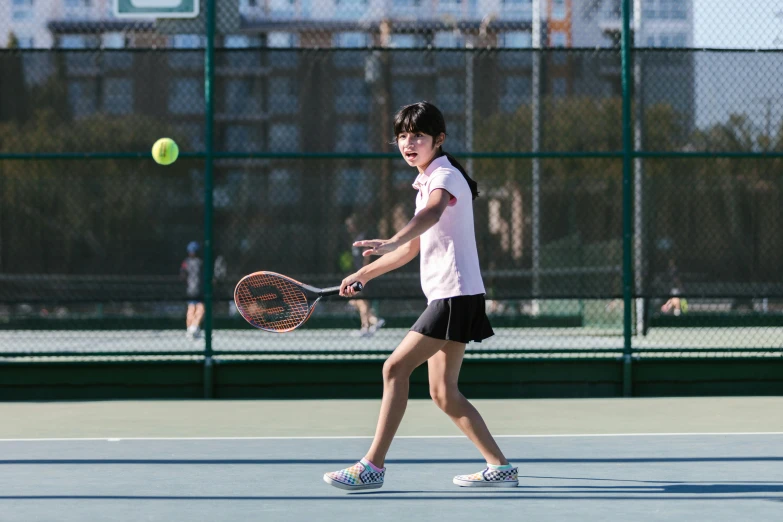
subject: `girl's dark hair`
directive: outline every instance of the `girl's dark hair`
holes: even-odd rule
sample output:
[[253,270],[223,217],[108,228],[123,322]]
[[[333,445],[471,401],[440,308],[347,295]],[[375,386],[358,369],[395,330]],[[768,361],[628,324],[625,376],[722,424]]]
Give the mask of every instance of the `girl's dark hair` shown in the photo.
[[[404,132],[413,133],[418,132],[432,136],[433,139],[441,133],[446,134],[446,127],[444,118],[439,109],[429,102],[423,101],[402,107],[394,117],[394,129],[395,143],[397,136]],[[479,194],[476,182],[469,176],[464,168],[454,157],[447,153],[441,148],[437,157],[445,155],[451,164],[460,171],[470,187],[473,199],[477,198]]]

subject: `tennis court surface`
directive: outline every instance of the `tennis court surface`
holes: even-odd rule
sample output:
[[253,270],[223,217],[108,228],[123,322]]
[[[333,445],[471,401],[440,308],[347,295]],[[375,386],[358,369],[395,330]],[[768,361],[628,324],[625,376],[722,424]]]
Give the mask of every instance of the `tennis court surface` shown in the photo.
[[8,521],[161,520],[381,520],[490,519],[623,521],[628,520],[779,520],[783,507],[783,399],[774,397],[719,398],[564,400],[495,400],[475,401],[509,458],[520,470],[519,488],[472,490],[451,485],[453,475],[479,471],[484,463],[476,450],[429,401],[412,401],[389,456],[384,488],[355,494],[335,489],[322,482],[322,474],[352,464],[368,448],[379,401],[200,401],[32,403],[0,403],[3,422],[0,428],[0,520]]

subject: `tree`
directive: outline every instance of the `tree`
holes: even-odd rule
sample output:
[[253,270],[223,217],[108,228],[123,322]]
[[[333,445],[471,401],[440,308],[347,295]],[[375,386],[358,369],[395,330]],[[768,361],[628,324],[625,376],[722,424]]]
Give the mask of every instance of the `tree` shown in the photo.
[[[4,271],[12,273],[159,273],[170,260],[166,255],[180,238],[172,238],[166,225],[179,220],[176,216],[183,213],[200,229],[201,200],[191,195],[188,163],[182,160],[164,169],[149,160],[108,159],[104,160],[41,160],[5,161],[0,171],[3,187],[0,202],[3,210],[2,255]],[[9,122],[0,124],[0,145],[13,143],[13,147],[4,147],[8,152],[18,151],[27,153],[85,151],[85,142],[90,144],[87,149],[115,152],[147,150],[153,138],[171,131],[164,122],[138,116],[131,118],[113,118],[101,116],[73,122],[49,110],[39,110],[24,124]]]
[[22,122],[28,115],[27,91],[24,80],[23,51],[18,50],[18,40],[14,33],[10,33],[8,41],[9,52],[0,55],[0,93],[0,122],[11,120]]
[[[674,158],[645,158],[645,215],[652,271],[664,270],[668,259],[656,259],[657,240],[670,240],[674,247],[664,255],[677,254],[680,270],[704,274],[707,281],[775,280],[775,268],[783,264],[783,242],[776,231],[783,220],[783,197],[780,159]],[[622,162],[617,158],[543,158],[542,162],[541,209],[542,256],[551,254],[552,259],[542,259],[543,266],[585,266],[597,263],[611,264],[619,259],[622,207]],[[573,97],[564,99],[544,98],[544,151],[621,151],[621,99]],[[764,150],[768,143],[783,151],[783,129],[775,136],[758,135],[745,116],[733,115],[726,122],[687,134],[685,118],[668,104],[645,106],[645,151],[680,151],[684,138],[689,150],[747,152]],[[530,201],[531,181],[530,159],[474,160],[474,170],[483,194],[500,203],[505,221],[517,220],[529,228],[530,208],[514,216],[510,195],[521,189],[524,203]],[[532,113],[529,106],[523,105],[513,114],[477,115],[476,151],[530,151]],[[499,268],[530,267],[529,253],[516,263],[497,238],[488,257],[499,260]],[[604,259],[589,254],[593,246],[606,252]],[[524,230],[516,240],[528,241],[529,232]],[[486,242],[486,231],[476,230]]]

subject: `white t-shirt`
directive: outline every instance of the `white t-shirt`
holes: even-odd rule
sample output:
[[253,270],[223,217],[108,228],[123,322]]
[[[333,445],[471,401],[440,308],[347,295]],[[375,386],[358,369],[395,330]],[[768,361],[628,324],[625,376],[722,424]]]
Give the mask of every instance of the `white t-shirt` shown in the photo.
[[460,171],[452,165],[444,155],[433,161],[423,173],[419,174],[413,185],[418,191],[416,199],[416,215],[425,208],[430,194],[437,189],[444,189],[451,194],[452,200],[441,216],[439,221],[420,236],[420,259],[421,285],[429,304],[433,300],[465,295],[485,294],[485,290],[481,276],[474,229],[472,199],[470,188]]

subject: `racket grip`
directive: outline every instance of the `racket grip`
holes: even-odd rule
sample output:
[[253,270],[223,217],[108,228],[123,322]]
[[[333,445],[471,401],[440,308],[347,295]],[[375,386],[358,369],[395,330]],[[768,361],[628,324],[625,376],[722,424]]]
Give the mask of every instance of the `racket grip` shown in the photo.
[[[332,287],[323,289],[318,293],[321,297],[339,294],[341,286]],[[357,292],[362,291],[363,287],[362,283],[357,281],[350,286]]]

